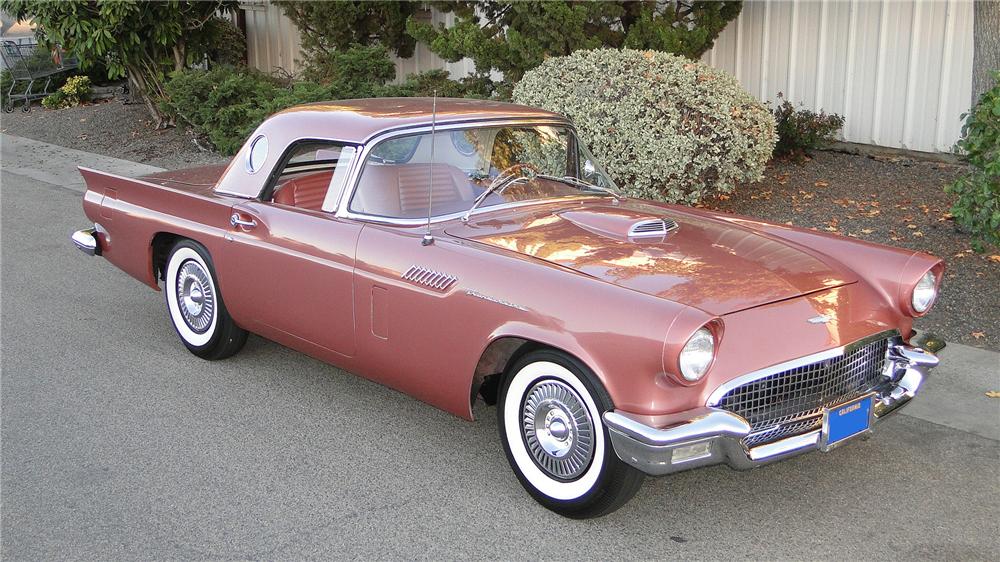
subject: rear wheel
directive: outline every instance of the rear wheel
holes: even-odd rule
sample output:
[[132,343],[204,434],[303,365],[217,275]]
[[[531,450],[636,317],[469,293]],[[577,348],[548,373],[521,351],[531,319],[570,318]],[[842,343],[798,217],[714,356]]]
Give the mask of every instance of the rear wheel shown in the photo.
[[211,360],[223,359],[237,353],[246,342],[247,332],[236,325],[227,311],[216,281],[215,270],[207,250],[199,244],[190,240],[182,240],[174,246],[167,261],[164,277],[164,290],[169,315],[177,333],[186,347],[197,356]]
[[556,351],[544,350],[525,354],[505,376],[498,402],[498,427],[508,460],[525,489],[542,505],[564,516],[575,518],[597,517],[613,512],[629,500],[641,486],[644,475],[619,459],[615,454],[601,416],[613,407],[610,397],[587,367],[569,355]]

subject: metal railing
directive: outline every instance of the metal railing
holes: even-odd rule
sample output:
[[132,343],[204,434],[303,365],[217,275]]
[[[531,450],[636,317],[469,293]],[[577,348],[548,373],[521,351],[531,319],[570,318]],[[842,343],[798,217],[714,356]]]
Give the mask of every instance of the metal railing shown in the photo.
[[31,110],[31,101],[43,98],[53,93],[50,89],[54,76],[78,68],[79,64],[77,58],[67,57],[62,49],[47,50],[33,43],[19,43],[5,39],[0,45],[0,53],[6,70],[10,73],[11,83],[8,89],[3,109],[8,112],[12,112],[16,102],[23,102],[22,110],[26,112]]

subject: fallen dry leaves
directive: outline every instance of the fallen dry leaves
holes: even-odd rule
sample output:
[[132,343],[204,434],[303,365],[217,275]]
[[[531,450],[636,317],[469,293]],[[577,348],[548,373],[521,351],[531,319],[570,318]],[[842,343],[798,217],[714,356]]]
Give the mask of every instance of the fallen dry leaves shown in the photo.
[[996,254],[992,255],[991,254],[988,258],[989,260],[998,263],[1000,263],[1000,255]]
[[970,334],[971,336],[977,340],[978,340],[982,339],[986,337],[985,333],[981,331],[975,331]]
[[986,391],[985,395],[990,398],[1000,398],[1000,392],[996,391]]

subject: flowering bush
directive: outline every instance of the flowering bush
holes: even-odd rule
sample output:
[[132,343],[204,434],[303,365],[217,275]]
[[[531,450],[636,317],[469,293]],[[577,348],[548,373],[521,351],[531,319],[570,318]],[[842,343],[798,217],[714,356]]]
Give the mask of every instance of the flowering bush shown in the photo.
[[776,142],[775,123],[769,110],[741,87],[735,77],[703,63],[661,52],[632,50],[599,49],[577,51],[568,56],[551,58],[527,73],[514,89],[514,101],[562,113],[573,120],[583,140],[618,184],[628,195],[672,202],[694,203],[709,194],[731,192],[738,183],[759,180]]
[[89,77],[84,75],[70,77],[56,92],[42,99],[42,105],[49,109],[59,109],[71,107],[79,105],[81,102],[89,100],[91,95],[91,81]]

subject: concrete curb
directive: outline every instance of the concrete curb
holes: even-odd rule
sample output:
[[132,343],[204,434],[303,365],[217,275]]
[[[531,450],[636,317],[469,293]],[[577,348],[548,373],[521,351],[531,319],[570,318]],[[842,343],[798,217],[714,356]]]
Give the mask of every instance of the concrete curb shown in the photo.
[[68,148],[13,135],[0,134],[0,166],[4,171],[20,175],[57,186],[61,186],[81,193],[85,191],[85,184],[77,169],[79,166],[97,169],[125,176],[138,176],[163,171],[162,168]]
[[1000,353],[959,344],[949,344],[939,355],[942,362],[931,373],[921,392],[911,403],[901,410],[901,414],[961,430],[1000,442],[1000,399],[987,397],[986,392],[1000,391]]

